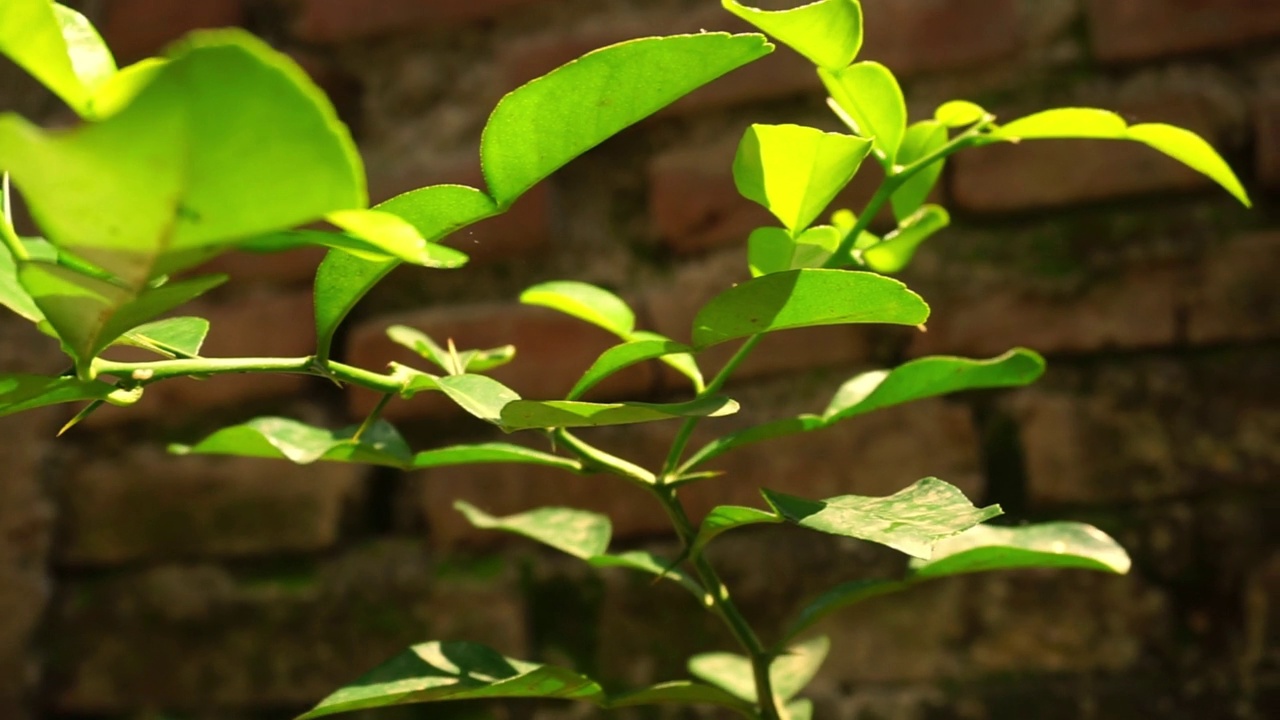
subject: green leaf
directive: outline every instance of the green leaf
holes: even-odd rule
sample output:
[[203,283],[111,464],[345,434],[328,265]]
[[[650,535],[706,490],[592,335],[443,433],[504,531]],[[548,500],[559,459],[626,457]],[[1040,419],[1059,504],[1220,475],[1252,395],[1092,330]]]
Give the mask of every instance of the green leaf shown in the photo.
[[886,169],[893,168],[906,131],[907,113],[904,96],[893,74],[884,65],[869,61],[855,64],[840,70],[819,69],[819,75],[831,96],[831,107],[859,136],[872,140],[873,151]]
[[775,513],[754,508],[738,506],[719,506],[712,509],[704,518],[689,552],[694,555],[700,554],[707,544],[716,537],[730,530],[756,524],[774,524],[783,522],[782,518]]
[[120,111],[136,98],[139,93],[157,77],[169,60],[152,56],[121,69],[98,86],[88,105],[85,115],[95,120],[104,120]]
[[397,215],[381,210],[342,210],[329,213],[324,217],[327,221],[344,230],[351,236],[363,241],[383,255],[428,267],[460,267],[467,259],[466,255],[455,250],[437,245],[433,247],[423,238],[414,225]]
[[748,262],[753,277],[771,273],[804,268],[821,268],[837,250],[844,235],[838,228],[823,225],[809,228],[796,238],[783,229],[768,227],[756,229],[748,238]]
[[630,551],[616,554],[601,554],[588,559],[591,565],[602,568],[621,567],[676,581],[701,601],[705,594],[701,586],[690,575],[679,568],[676,563],[646,551]]
[[64,403],[105,400],[117,389],[111,385],[98,381],[84,381],[69,377],[49,377],[26,374],[0,374],[0,417],[40,407]]
[[723,0],[723,6],[730,12],[788,46],[818,66],[837,71],[852,63],[861,48],[863,40],[863,18],[860,4],[854,0],[820,0],[790,10],[767,11],[745,6],[733,0]]
[[697,704],[713,704],[733,710],[749,718],[755,718],[755,709],[753,704],[738,698],[717,687],[689,681],[673,681],[641,689],[612,695],[608,704],[609,708],[619,708],[662,703]]
[[518,463],[554,467],[576,473],[584,472],[581,463],[575,460],[554,455],[511,444],[501,443],[482,443],[458,445],[418,452],[410,461],[407,469],[419,469],[457,465],[496,463]]
[[[691,381],[695,393],[701,393],[705,386],[704,378],[692,353],[679,353],[661,356],[659,360],[671,367]],[[635,331],[629,336],[628,341],[635,342],[646,340],[650,341],[673,342],[670,338],[660,334],[648,331]]]
[[986,110],[973,102],[962,100],[955,100],[944,103],[937,108],[934,115],[934,120],[947,128],[959,128],[968,126],[983,120],[987,115]]
[[[26,290],[21,285],[18,276],[18,266],[8,248],[4,243],[0,243],[0,304],[10,309],[15,313],[33,323],[39,323],[45,320],[44,315]],[[41,259],[56,262],[56,250],[51,257],[46,255]]]
[[742,283],[716,296],[697,313],[693,329],[693,345],[699,349],[730,340],[768,332],[801,327],[853,323],[877,323],[919,325],[927,319],[930,310],[921,298],[898,281],[872,273],[822,269],[801,269],[767,275]]
[[197,357],[210,328],[209,320],[197,317],[174,317],[141,325],[125,333],[117,342],[145,349],[170,358],[190,358]]
[[[319,359],[328,358],[337,328],[364,295],[401,263],[396,259],[369,260],[341,251],[329,252],[318,268],[315,285],[315,306]],[[432,243],[463,227],[500,213],[490,196],[477,189],[459,185],[436,185],[401,194],[378,205],[374,209],[400,216],[414,226],[425,240]]]
[[784,720],[812,720],[813,714],[813,702],[808,699],[801,698],[789,702],[782,710]]
[[674,354],[687,354],[692,352],[691,348],[668,340],[646,340],[629,342],[609,348],[598,358],[574,386],[567,396],[567,400],[576,400],[604,379],[626,368],[642,362]]
[[500,207],[506,208],[528,189],[582,153],[697,88],[773,50],[761,35],[698,34],[633,40],[594,51],[516,89],[500,101],[487,122],[481,141],[482,168],[490,190]]
[[626,302],[611,292],[584,282],[572,281],[551,281],[528,288],[520,295],[520,303],[550,308],[598,326],[625,339],[635,331],[635,315]]
[[806,605],[787,627],[784,638],[792,638],[810,627],[824,617],[836,611],[869,599],[901,590],[909,587],[910,583],[901,581],[872,579],[868,580],[855,580],[841,584],[827,591]]
[[631,424],[690,417],[719,417],[737,412],[738,404],[734,401],[720,396],[710,396],[683,403],[660,404],[636,402],[616,403],[592,403],[572,401],[536,401],[514,400],[502,408],[500,425],[508,431],[524,429],[584,427]]
[[957,488],[935,478],[926,478],[891,496],[873,497],[846,495],[819,501],[807,500],[767,490],[762,491],[766,499],[786,520],[806,528],[843,536],[858,538],[888,546],[914,557],[929,559],[934,544],[1000,514],[1000,508],[994,505],[986,508],[975,508]]
[[[776,697],[784,702],[790,699],[807,685],[817,673],[829,650],[830,642],[826,636],[819,636],[799,644],[791,646],[774,660],[770,666],[770,680]],[[747,657],[731,653],[707,653],[694,656],[689,660],[688,667],[691,674],[723,689],[738,698],[755,703],[757,696],[751,661]]]
[[64,349],[76,362],[78,374],[84,379],[92,379],[90,363],[100,353],[126,332],[194,298],[223,283],[227,278],[221,275],[205,276],[152,288],[143,288],[140,292],[88,276],[67,268],[42,262],[26,262],[19,267],[19,280],[41,310],[61,341]]
[[323,461],[370,464],[401,468],[408,467],[412,461],[409,447],[394,427],[384,421],[376,421],[357,439],[353,438],[358,430],[355,426],[336,431],[315,427],[292,419],[280,417],[260,417],[243,424],[219,430],[194,445],[170,445],[170,452],[181,455],[198,454],[229,455],[287,460],[302,465]]
[[880,273],[898,273],[907,266],[922,243],[936,233],[949,225],[950,217],[945,209],[936,205],[926,205],[901,221],[898,228],[884,237],[882,241],[861,251],[861,258],[869,268]]
[[500,530],[524,536],[585,560],[604,553],[608,547],[613,526],[607,516],[597,513],[562,507],[543,508],[500,518],[487,514],[469,503],[459,500],[453,506],[462,513],[472,525],[478,528]]
[[394,342],[416,353],[425,359],[435,364],[447,373],[456,375],[471,372],[480,372],[505,365],[515,358],[516,348],[510,345],[484,350],[469,350],[453,353],[439,346],[435,341],[418,329],[400,325],[387,327],[387,336]]
[[0,166],[8,169],[49,241],[116,276],[135,291],[155,278],[192,266],[246,238],[310,222],[331,211],[363,206],[366,201],[362,169],[352,140],[323,95],[294,62],[244,31],[219,31],[194,35],[124,109],[102,122],[84,125],[73,132],[46,132],[13,115],[0,116]]
[[683,475],[704,463],[730,450],[750,444],[789,435],[821,429],[829,424],[820,416],[808,414],[796,417],[776,420],[721,437],[709,443],[688,459],[679,469],[679,473]]
[[89,105],[95,90],[116,72],[115,61],[103,40],[87,19],[74,10],[47,0],[5,0],[0,6],[0,52],[6,55],[62,99],[72,109],[82,116],[89,116]]
[[933,356],[910,361],[890,371],[874,371],[858,375],[842,385],[823,412],[823,418],[829,424],[885,407],[964,390],[1022,386],[1032,383],[1043,374],[1046,364],[1040,355],[1030,350],[1018,348],[991,359],[977,360],[946,356]]
[[1074,568],[1126,574],[1132,564],[1125,550],[1113,539],[1093,526],[1076,522],[1053,522],[1019,527],[1003,527],[980,525],[938,543],[929,561],[912,563],[913,578],[922,579],[982,571],[1027,568]]
[[503,408],[520,399],[519,395],[498,381],[481,375],[463,374],[447,376],[436,379],[439,388],[457,404],[472,415],[487,422],[504,426]]
[[1214,180],[1247,207],[1251,207],[1250,199],[1236,175],[1211,145],[1198,135],[1188,130],[1169,125],[1155,123],[1130,126],[1120,115],[1104,110],[1085,108],[1061,108],[1041,112],[1012,121],[993,131],[991,137],[1015,142],[1026,139],[1073,138],[1131,140],[1145,144]]
[[765,207],[793,233],[800,233],[814,221],[853,177],[872,145],[866,140],[840,133],[829,133],[800,125],[770,125],[754,124],[748,128],[738,148],[733,167],[735,185],[743,196]]
[[[943,171],[945,160],[938,160],[920,170],[906,181],[890,198],[895,216],[900,222],[913,215],[926,201],[936,185]],[[909,126],[898,154],[898,163],[904,167],[911,166],[945,147],[948,141],[948,133],[945,125],[934,121],[922,121]]]
[[606,699],[599,685],[588,678],[566,669],[507,658],[484,645],[462,642],[431,642],[416,645],[344,688],[330,695],[298,719],[303,720],[358,710],[437,701],[491,698],[557,698],[583,700],[604,705]]

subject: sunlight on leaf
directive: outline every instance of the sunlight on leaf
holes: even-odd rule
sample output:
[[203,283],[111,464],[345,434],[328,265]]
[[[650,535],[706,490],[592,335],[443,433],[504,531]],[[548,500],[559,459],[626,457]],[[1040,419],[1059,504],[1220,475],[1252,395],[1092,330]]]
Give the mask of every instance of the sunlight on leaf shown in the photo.
[[818,66],[837,71],[852,63],[861,48],[863,40],[863,18],[860,3],[853,0],[821,0],[787,10],[767,11],[745,6],[733,0],[723,0],[723,6],[730,12],[791,48]]

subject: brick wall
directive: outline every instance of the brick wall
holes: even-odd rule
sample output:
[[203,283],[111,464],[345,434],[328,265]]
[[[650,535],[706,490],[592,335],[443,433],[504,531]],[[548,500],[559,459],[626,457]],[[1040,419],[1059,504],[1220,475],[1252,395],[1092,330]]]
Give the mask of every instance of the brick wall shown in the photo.
[[[943,581],[827,621],[836,651],[811,690],[821,718],[1241,718],[1280,716],[1280,484],[1280,289],[1280,7],[1272,0],[864,0],[870,35],[864,55],[898,69],[916,115],[964,95],[1006,116],[1055,104],[1115,107],[1134,120],[1182,123],[1209,137],[1241,174],[1258,207],[1246,212],[1205,180],[1145,150],[1102,143],[1043,143],[975,150],[950,165],[939,195],[957,222],[924,250],[906,280],[935,306],[928,333],[839,328],[779,334],[745,366],[730,392],[746,409],[720,426],[816,408],[851,373],[928,353],[990,355],[1020,344],[1043,350],[1052,368],[1035,389],[943,399],[866,417],[825,433],[753,448],[722,463],[729,479],[688,493],[695,513],[721,502],[752,503],[761,484],[801,494],[889,493],[924,475],[940,475],[1020,519],[1082,518],[1116,534],[1136,558],[1132,576],[1023,573]],[[243,460],[201,461],[164,455],[165,444],[267,412],[335,426],[361,418],[371,399],[298,378],[235,377],[157,385],[136,409],[99,413],[86,427],[54,442],[57,412],[0,422],[0,718],[236,720],[287,716],[412,641],[473,638],[517,656],[572,663],[618,686],[681,676],[685,654],[729,646],[723,632],[671,589],[618,573],[594,573],[534,546],[472,531],[449,506],[458,497],[504,513],[552,502],[612,511],[620,544],[671,550],[662,516],[634,489],[507,466],[397,474],[352,467],[302,468]],[[398,357],[381,330],[396,321],[480,344],[516,343],[521,355],[503,378],[529,397],[561,394],[609,340],[592,328],[514,304],[520,289],[536,281],[570,277],[603,284],[631,298],[644,325],[683,338],[698,302],[745,275],[742,239],[763,215],[735,193],[728,165],[741,130],[753,120],[831,125],[807,67],[784,50],[705,89],[588,154],[531,192],[508,215],[477,225],[452,240],[476,259],[466,271],[400,270],[373,293],[339,340],[343,358],[373,368]],[[123,59],[143,57],[190,28],[241,23],[290,53],[331,93],[365,153],[375,200],[432,182],[477,182],[478,134],[493,103],[516,84],[596,46],[643,34],[741,28],[711,0],[467,0],[245,0],[85,2]],[[900,570],[900,559],[863,544],[772,528],[727,536],[714,554],[749,616],[776,619],[838,580]],[[304,354],[310,351],[309,281],[315,252],[264,258],[231,255],[217,262],[236,279],[198,309],[213,321],[210,354]],[[489,436],[445,404],[424,401],[390,406],[416,448]],[[57,368],[54,348],[16,324],[0,320],[0,368]],[[600,442],[654,464],[674,429],[658,425],[600,432]],[[646,366],[601,392],[662,398],[679,392],[679,378]],[[1,106],[56,120],[62,113],[0,67]],[[476,710],[462,707],[370,717],[447,717]],[[876,179],[858,178],[842,200],[855,205]],[[565,716],[562,706],[547,706],[536,717]],[[498,716],[531,717],[517,704]]]

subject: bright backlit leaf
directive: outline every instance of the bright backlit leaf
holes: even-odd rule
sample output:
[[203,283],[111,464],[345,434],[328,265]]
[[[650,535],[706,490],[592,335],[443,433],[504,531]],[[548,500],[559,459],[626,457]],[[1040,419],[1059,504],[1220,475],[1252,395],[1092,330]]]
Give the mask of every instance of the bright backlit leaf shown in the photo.
[[5,0],[0,5],[0,52],[6,55],[57,95],[72,109],[83,116],[90,115],[90,104],[95,91],[116,72],[116,64],[103,39],[83,15],[71,9],[48,0]]
[[695,347],[703,348],[730,340],[773,331],[812,326],[854,323],[879,323],[917,326],[928,318],[929,309],[922,299],[900,282],[874,273],[821,269],[802,269],[767,275],[742,283],[716,296],[699,311],[694,321],[693,340]]
[[934,234],[950,225],[950,214],[941,206],[927,205],[918,209],[915,213],[901,221],[898,228],[885,236],[880,242],[861,250],[861,258],[868,268],[881,273],[898,273],[909,264],[919,246]]
[[503,410],[505,406],[520,399],[519,395],[501,383],[486,376],[469,374],[447,376],[436,379],[439,388],[457,404],[469,413],[485,421],[498,425],[503,425]]
[[490,191],[500,207],[506,208],[528,189],[582,153],[697,88],[772,51],[772,46],[760,35],[731,35],[720,32],[632,40],[594,51],[514,90],[500,101],[487,122],[481,141],[482,168]]
[[[915,173],[892,195],[891,200],[895,218],[901,221],[913,215],[927,200],[943,172],[945,161],[939,160],[929,164]],[[898,164],[905,167],[922,160],[943,148],[948,143],[948,132],[943,124],[933,121],[922,121],[909,126],[898,154]]]
[[180,455],[197,454],[210,454],[281,459],[303,465],[323,461],[371,464],[402,468],[407,467],[412,461],[411,451],[396,429],[384,421],[374,422],[358,440],[354,438],[358,425],[333,432],[284,417],[260,417],[239,425],[222,429],[193,445],[170,445],[170,451]]
[[0,374],[0,417],[36,408],[63,403],[104,400],[116,390],[112,385],[98,381],[84,381],[70,377],[49,377],[26,374]]
[[847,495],[818,501],[799,498],[767,490],[761,491],[772,507],[787,520],[802,527],[838,535],[857,538],[888,546],[913,557],[929,559],[936,543],[1001,514],[999,506],[979,508],[972,505],[959,489],[935,478],[926,478],[887,498]]
[[210,321],[196,317],[174,317],[138,326],[121,336],[116,344],[125,344],[145,349],[170,358],[190,358],[197,357],[210,328]]
[[754,230],[748,239],[748,259],[750,270],[754,277],[771,273],[804,268],[821,268],[837,250],[844,234],[838,228],[823,225],[806,229],[797,239],[781,228],[765,227]]
[[860,3],[853,0],[821,0],[787,10],[768,11],[742,5],[734,0],[723,0],[723,6],[732,13],[806,57],[817,66],[833,70],[842,69],[852,63],[861,48],[863,40],[863,18]]
[[944,126],[950,128],[959,128],[971,125],[984,119],[987,115],[985,109],[973,102],[962,100],[954,100],[942,104],[935,111],[934,120]]
[[1018,527],[1003,527],[979,525],[935,545],[933,555],[928,561],[912,563],[913,578],[929,578],[983,571],[1028,568],[1076,568],[1124,574],[1130,569],[1131,561],[1124,549],[1113,539],[1095,527],[1077,522],[1052,522]]
[[738,412],[738,403],[725,397],[710,396],[687,402],[663,404],[635,402],[609,403],[592,403],[573,401],[513,401],[502,408],[500,424],[508,431],[525,429],[591,427],[641,423],[691,417],[718,417]]
[[872,146],[867,140],[840,133],[829,133],[800,125],[770,125],[754,124],[748,128],[738,148],[732,169],[738,191],[745,197],[765,207],[793,233],[800,233],[815,220],[852,178]]
[[613,525],[607,516],[597,513],[562,507],[548,507],[499,518],[488,514],[464,501],[457,501],[454,506],[474,526],[481,529],[494,529],[521,535],[555,548],[570,555],[586,560],[603,553],[608,549]]
[[668,340],[640,340],[611,347],[601,355],[578,381],[567,396],[567,400],[576,400],[600,382],[614,374],[638,363],[674,354],[687,354],[692,352],[691,348]]
[[505,698],[554,698],[583,700],[602,705],[607,701],[598,683],[567,669],[510,659],[483,645],[465,642],[429,642],[414,646],[347,686],[330,695],[298,719],[303,720],[359,710],[449,700]]
[[[705,385],[703,376],[692,353],[677,353],[660,356],[659,361],[671,367],[691,381],[695,393],[701,393]],[[626,339],[631,342],[646,341],[673,342],[670,338],[654,332],[637,330]]]
[[623,300],[611,292],[584,282],[574,281],[550,281],[530,287],[521,294],[520,303],[550,308],[598,326],[625,339],[635,331],[635,314]]
[[[775,658],[770,666],[770,680],[776,697],[784,702],[790,699],[804,688],[813,679],[829,651],[830,641],[826,636],[819,636],[789,647]],[[688,668],[691,674],[723,689],[741,699],[754,703],[757,698],[751,661],[748,657],[731,653],[718,652],[696,655],[688,661]]]
[[819,69],[819,74],[832,99],[832,108],[859,136],[872,140],[874,153],[886,169],[893,168],[906,131],[907,113],[904,96],[893,74],[884,65],[869,61],[855,64],[840,70]]
[[1246,206],[1252,206],[1248,196],[1236,175],[1211,145],[1198,135],[1188,130],[1169,125],[1157,123],[1130,125],[1118,114],[1104,110],[1088,108],[1061,108],[1045,111],[1012,121],[994,130],[990,136],[1003,140],[1016,141],[1031,139],[1068,139],[1073,138],[1129,140],[1142,143],[1182,163],[1215,181]]

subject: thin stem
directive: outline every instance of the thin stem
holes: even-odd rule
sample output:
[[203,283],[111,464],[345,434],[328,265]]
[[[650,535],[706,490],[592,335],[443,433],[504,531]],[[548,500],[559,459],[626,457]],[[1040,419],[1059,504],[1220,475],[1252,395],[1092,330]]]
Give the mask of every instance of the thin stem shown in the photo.
[[761,718],[765,720],[780,720],[780,715],[768,670],[774,655],[763,646],[759,638],[734,603],[728,589],[708,560],[701,554],[692,552],[696,532],[675,489],[658,485],[650,488],[665,510],[685,548],[685,553],[704,588],[712,610],[724,623],[734,637],[751,658]]
[[25,261],[30,260],[30,254],[17,235],[12,222],[12,212],[10,198],[10,186],[9,175],[6,171],[0,178],[0,239],[16,261]]
[[359,442],[366,432],[377,422],[386,406],[396,394],[389,393],[383,395],[373,409],[368,415],[351,438],[355,442]]
[[573,435],[563,428],[559,428],[552,433],[555,441],[580,458],[589,466],[595,466],[642,486],[651,487],[656,481],[656,477],[649,471],[624,459],[596,447]]
[[[696,397],[705,397],[720,391],[731,376],[763,339],[763,333],[748,338],[705,388]],[[660,478],[662,482],[676,469],[701,418],[692,417],[686,419],[679,430],[664,464]]]
[[92,366],[94,374],[108,374],[130,381],[146,383],[178,377],[250,373],[278,373],[303,374],[331,378],[363,387],[385,394],[399,393],[404,382],[390,375],[383,375],[333,361],[321,365],[313,356],[288,358],[188,358],[148,362],[120,362],[99,358],[94,360]]

